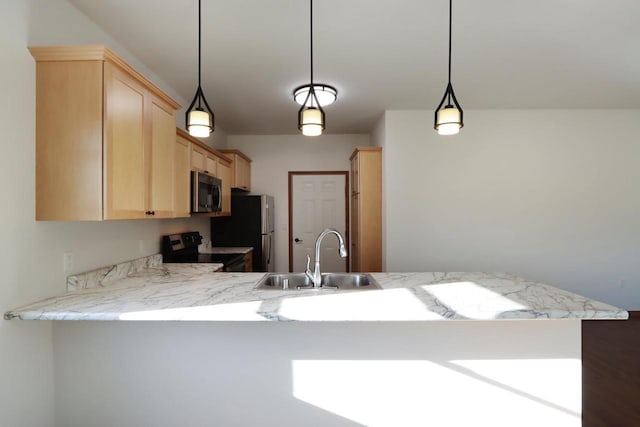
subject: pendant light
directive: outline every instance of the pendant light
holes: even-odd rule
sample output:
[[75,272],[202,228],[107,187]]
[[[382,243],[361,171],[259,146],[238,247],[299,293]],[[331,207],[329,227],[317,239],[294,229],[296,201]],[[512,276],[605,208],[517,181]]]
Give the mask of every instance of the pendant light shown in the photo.
[[197,137],[208,137],[214,130],[214,115],[205,98],[201,86],[201,0],[198,0],[198,87],[194,98],[187,110],[186,115],[186,128],[190,135]]
[[321,135],[325,128],[325,114],[316,94],[316,86],[313,81],[313,0],[310,0],[310,83],[308,87],[306,96],[298,113],[298,129],[306,136],[317,136]]
[[[443,97],[435,112],[434,127],[440,135],[450,135],[457,134],[463,126],[463,111],[459,104],[455,95],[451,81],[451,48],[452,44],[451,39],[452,29],[452,0],[449,0],[450,5],[449,12],[449,47],[448,70],[448,84]],[[446,100],[446,106],[444,104]]]

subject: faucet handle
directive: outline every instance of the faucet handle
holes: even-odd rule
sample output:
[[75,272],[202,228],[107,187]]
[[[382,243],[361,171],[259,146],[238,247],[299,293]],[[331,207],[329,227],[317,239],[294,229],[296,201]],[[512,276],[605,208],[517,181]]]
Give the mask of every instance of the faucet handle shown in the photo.
[[307,260],[305,274],[307,278],[311,281],[311,286],[313,286],[314,281],[313,283],[314,277],[313,272],[311,272],[310,267],[310,257],[307,253]]

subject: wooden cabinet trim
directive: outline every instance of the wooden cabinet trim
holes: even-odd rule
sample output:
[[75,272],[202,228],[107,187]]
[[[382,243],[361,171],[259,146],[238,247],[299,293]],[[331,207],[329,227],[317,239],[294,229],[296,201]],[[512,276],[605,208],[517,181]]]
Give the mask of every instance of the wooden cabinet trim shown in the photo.
[[191,181],[190,177],[191,163],[191,143],[178,135],[176,135],[174,162],[174,217],[189,217],[191,208],[191,196],[190,191]]
[[382,147],[372,146],[361,146],[355,148],[349,159],[350,161],[360,152],[368,152],[366,151],[373,152],[380,152],[382,151]]
[[180,128],[176,128],[176,134],[186,139],[192,143],[209,152],[213,154],[217,157],[231,164],[232,159],[227,156],[220,150],[215,149],[204,143],[196,138],[192,136],[187,132]]
[[235,149],[222,149],[221,152],[225,154],[235,154],[241,157],[250,163],[252,162],[251,158],[250,158],[245,154],[239,150]]
[[104,45],[85,45],[71,46],[30,46],[28,48],[35,60],[39,62],[54,61],[89,61],[93,60],[102,61],[109,61],[138,80],[157,96],[164,100],[169,105],[176,110],[182,107],[178,103],[167,95],[147,78],[141,74],[128,64],[114,52]]

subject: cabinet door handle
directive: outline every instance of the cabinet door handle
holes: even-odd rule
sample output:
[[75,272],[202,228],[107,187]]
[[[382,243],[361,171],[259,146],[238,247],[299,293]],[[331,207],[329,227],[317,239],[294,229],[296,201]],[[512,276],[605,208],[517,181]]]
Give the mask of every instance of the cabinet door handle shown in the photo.
[[295,243],[302,243],[303,241],[302,239],[296,238],[294,240]]

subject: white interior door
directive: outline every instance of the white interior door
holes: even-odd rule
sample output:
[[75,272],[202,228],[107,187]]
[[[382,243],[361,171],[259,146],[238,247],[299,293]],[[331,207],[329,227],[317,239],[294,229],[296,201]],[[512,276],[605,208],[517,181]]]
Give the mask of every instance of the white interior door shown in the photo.
[[[346,245],[346,205],[345,200],[347,192],[346,174],[293,174],[291,184],[291,211],[292,267],[293,272],[303,272],[306,267],[306,255],[311,257],[311,270],[315,259],[315,242],[318,235],[326,228],[333,228],[340,232],[345,239]],[[339,241],[335,235],[328,235],[323,240],[321,247],[321,268],[323,272],[347,272],[347,258],[339,258]]]

